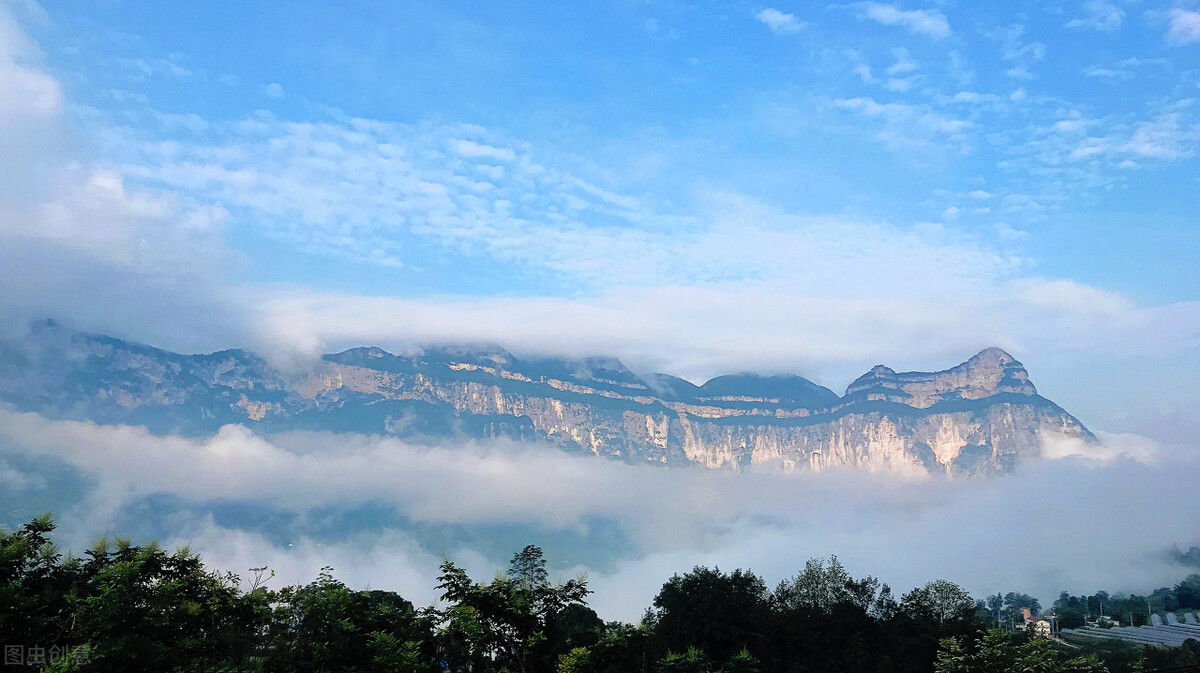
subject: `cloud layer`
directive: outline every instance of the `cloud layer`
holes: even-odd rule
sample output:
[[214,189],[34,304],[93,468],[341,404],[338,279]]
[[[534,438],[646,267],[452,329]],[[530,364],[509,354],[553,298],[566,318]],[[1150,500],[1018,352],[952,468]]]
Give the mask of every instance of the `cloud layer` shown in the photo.
[[[701,563],[756,568],[773,582],[797,570],[807,557],[837,553],[858,573],[874,573],[902,588],[939,576],[956,578],[975,592],[1017,589],[1048,595],[1057,590],[1144,589],[1172,581],[1182,571],[1161,552],[1198,543],[1200,511],[1169,505],[1173,497],[1186,497],[1199,474],[1194,454],[1155,446],[1141,437],[1108,436],[1101,447],[1059,446],[1050,449],[1059,459],[1026,466],[1014,475],[987,480],[906,479],[847,470],[812,475],[740,474],[692,469],[655,469],[566,454],[548,447],[482,443],[428,447],[380,437],[302,433],[266,439],[233,425],[208,438],[157,437],[137,428],[49,420],[33,414],[0,410],[0,446],[8,456],[60,462],[84,476],[88,485],[78,506],[63,514],[65,529],[82,534],[111,529],[123,508],[166,494],[183,503],[165,536],[195,545],[216,563],[236,570],[268,562],[290,580],[305,577],[327,562],[357,584],[396,588],[415,599],[428,601],[437,554],[401,530],[385,527],[319,539],[286,530],[287,524],[234,527],[217,525],[203,507],[233,502],[260,511],[303,514],[373,505],[393,507],[408,521],[444,526],[522,526],[532,531],[584,531],[602,521],[614,525],[630,549],[614,561],[584,560],[578,570],[588,571],[598,591],[596,604],[609,616],[636,617],[668,574]],[[451,551],[482,572],[504,561],[463,543]],[[11,467],[9,507],[21,502],[21,492],[36,486]]]
[[863,11],[865,18],[886,25],[900,26],[914,33],[937,39],[948,37],[951,33],[950,26],[945,16],[937,10],[903,10],[893,5],[871,2],[863,5]]

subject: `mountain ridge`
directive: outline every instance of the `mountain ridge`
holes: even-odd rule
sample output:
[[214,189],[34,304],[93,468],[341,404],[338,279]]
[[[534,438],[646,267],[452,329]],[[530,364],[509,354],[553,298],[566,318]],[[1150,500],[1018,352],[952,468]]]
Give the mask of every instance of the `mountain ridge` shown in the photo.
[[296,371],[277,370],[262,357],[238,348],[190,356],[106,336],[70,331],[52,323],[35,326],[26,340],[0,340],[0,400],[22,409],[99,422],[141,424],[156,432],[203,434],[229,423],[239,423],[267,433],[302,429],[364,432],[418,438],[510,438],[523,441],[548,441],[565,449],[649,464],[699,464],[710,468],[812,470],[841,465],[907,473],[988,473],[1008,471],[1021,460],[1037,458],[1043,432],[1056,432],[1091,442],[1095,438],[1078,420],[1038,393],[1022,364],[1000,348],[987,348],[957,366],[935,372],[897,372],[880,364],[848,385],[843,397],[799,375],[727,374],[698,385],[667,374],[636,375],[615,357],[518,357],[498,346],[431,346],[413,355],[396,355],[376,346],[349,348]]

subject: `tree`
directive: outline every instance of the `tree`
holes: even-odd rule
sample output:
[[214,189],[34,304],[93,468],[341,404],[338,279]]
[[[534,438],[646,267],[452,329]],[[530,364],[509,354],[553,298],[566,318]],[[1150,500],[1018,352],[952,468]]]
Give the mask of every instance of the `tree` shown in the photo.
[[467,653],[468,660],[479,661],[486,657],[494,657],[499,664],[523,672],[534,670],[553,671],[558,655],[565,651],[562,642],[549,642],[545,633],[565,611],[576,606],[582,606],[587,595],[591,593],[582,577],[557,585],[550,583],[542,550],[534,546],[527,546],[513,557],[508,573],[497,577],[487,585],[474,583],[465,572],[449,560],[443,561],[437,587],[442,590],[442,599],[452,605],[443,618],[451,624],[468,616],[473,622],[467,626],[478,631],[470,634],[479,638],[479,642],[456,641],[456,645],[471,644],[482,649]]
[[1086,597],[1080,596],[1073,596],[1064,591],[1059,596],[1052,607],[1053,611],[1057,618],[1057,623],[1060,628],[1073,629],[1085,625],[1088,614]]
[[650,616],[651,626],[662,649],[685,653],[688,648],[697,647],[720,664],[744,648],[754,652],[763,644],[772,615],[765,584],[762,579],[753,573],[741,569],[726,574],[718,569],[698,566],[683,575],[675,575],[663,585],[653,601],[654,609]]
[[396,636],[390,633],[379,631],[369,634],[370,651],[372,655],[370,671],[381,673],[417,673],[430,670],[430,666],[422,653],[421,641],[402,641]]
[[1094,656],[1089,656],[1066,659],[1052,648],[1048,640],[1039,638],[1028,638],[1022,634],[1010,635],[999,629],[989,629],[982,633],[967,637],[943,639],[940,643],[934,668],[935,673],[1008,673],[1014,671],[1025,673],[1107,673],[1105,666]]
[[709,661],[702,650],[690,646],[686,651],[680,654],[669,652],[658,662],[657,673],[707,673],[710,669]]
[[559,656],[558,660],[557,673],[592,673],[591,651],[586,647],[576,647]]
[[597,642],[589,648],[591,652],[591,664],[595,673],[629,673],[635,671],[648,671],[650,661],[648,647],[650,635],[647,629],[619,622],[609,622],[603,626]]
[[198,557],[185,548],[169,553],[152,543],[136,547],[128,540],[119,538],[114,541],[102,540],[90,549],[81,565],[82,580],[77,598],[73,599],[73,636],[89,644],[91,666],[104,671],[172,671],[184,665],[197,666],[225,658],[220,647],[236,640],[238,629],[247,627],[231,617],[234,607],[247,599],[239,593],[236,576],[210,573]]
[[451,671],[472,671],[485,670],[484,665],[490,657],[489,636],[476,608],[465,605],[454,605],[442,611],[437,615],[441,625],[437,633],[437,640],[441,659]]
[[286,587],[270,596],[274,608],[262,657],[264,669],[268,671],[314,670],[319,671],[390,671],[408,673],[431,670],[433,659],[431,619],[416,611],[411,603],[395,593],[386,591],[354,591],[334,577],[332,568],[321,569],[316,580],[304,586]]
[[[438,585],[447,605],[418,609],[393,591],[351,589],[325,567],[311,583],[274,590],[263,585],[271,578],[265,567],[252,568],[250,582],[208,568],[186,548],[173,551],[120,539],[102,539],[80,559],[59,552],[52,543],[53,521],[42,516],[14,530],[0,530],[0,635],[8,642],[85,644],[89,647],[40,670],[56,672],[268,673],[272,671],[427,673],[771,673],[886,671],[894,673],[1099,673],[1104,670],[1099,659],[1060,654],[1050,640],[985,628],[997,609],[1037,605],[1033,598],[1016,592],[991,596],[978,607],[960,587],[943,579],[907,592],[897,604],[888,586],[851,577],[835,558],[814,561],[770,594],[757,574],[699,567],[671,578],[662,587],[642,623],[604,622],[585,603],[588,592],[585,577],[555,585],[551,580],[540,548],[529,546],[515,554],[507,572],[480,584],[449,560],[443,563]],[[1193,640],[1177,648],[1153,648],[1105,641],[1085,646],[1118,673],[1200,664],[1200,645]],[[1135,621],[1145,619],[1145,596],[1099,593],[1088,598],[1063,592],[1054,604],[1062,619],[1087,613],[1090,604]],[[1156,606],[1186,605],[1200,585],[1200,576],[1192,575],[1173,587],[1163,587],[1148,594]]]
[[948,580],[936,580],[905,594],[901,599],[900,610],[912,618],[928,620],[939,625],[944,625],[952,621],[970,619],[975,610],[975,602],[965,590]]
[[521,583],[529,590],[547,586],[549,581],[548,573],[542,550],[538,546],[528,545],[514,555],[510,563],[509,576],[514,580]]
[[722,669],[722,673],[760,673],[761,669],[761,662],[746,649],[744,648],[732,657]]
[[987,596],[986,605],[993,622],[997,625],[1001,623],[1001,618],[1004,602],[1002,594],[998,593]]
[[349,668],[365,654],[362,641],[367,637],[355,624],[354,615],[355,604],[353,592],[332,576],[332,568],[326,567],[321,570],[316,580],[301,588],[289,587],[284,589],[279,597],[283,606],[278,609],[278,627],[273,665],[279,670],[304,669],[325,671]]
[[837,606],[847,604],[856,606],[864,611],[871,609],[880,585],[875,578],[870,577],[854,581],[835,555],[826,560],[809,558],[803,571],[790,579],[782,580],[772,595],[773,602],[781,608],[791,610],[805,610],[821,614],[828,614]]
[[1016,592],[1009,592],[1004,595],[1004,606],[1002,614],[1004,620],[1006,620],[1015,625],[1023,625],[1023,616],[1022,609],[1025,608],[1035,615],[1041,612],[1040,602],[1037,598],[1027,594]]
[[889,585],[883,584],[880,589],[873,604],[870,612],[872,617],[882,621],[887,621],[893,619],[898,610],[898,604]]
[[61,627],[56,617],[72,610],[67,598],[82,581],[82,568],[77,559],[65,559],[48,538],[55,528],[50,515],[41,515],[14,531],[0,530],[0,642],[8,643],[53,642],[62,636]]
[[1174,587],[1175,598],[1179,606],[1183,608],[1200,608],[1200,573],[1190,575]]

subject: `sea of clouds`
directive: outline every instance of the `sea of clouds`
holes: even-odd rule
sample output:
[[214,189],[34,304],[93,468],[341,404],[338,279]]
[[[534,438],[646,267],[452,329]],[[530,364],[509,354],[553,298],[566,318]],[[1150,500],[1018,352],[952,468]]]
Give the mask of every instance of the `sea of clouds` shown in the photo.
[[[807,558],[837,554],[854,573],[875,575],[902,591],[941,576],[961,583],[976,595],[1019,589],[1052,600],[1058,591],[1147,590],[1178,581],[1188,570],[1168,550],[1200,544],[1200,509],[1194,506],[1200,468],[1194,451],[1160,446],[1139,436],[1103,435],[1100,446],[1047,438],[1046,458],[994,479],[909,478],[846,469],[800,474],[653,468],[563,452],[547,446],[492,441],[419,446],[387,437],[303,432],[264,438],[241,426],[227,426],[209,437],[156,436],[141,428],[57,420],[0,409],[0,510],[9,526],[49,487],[46,476],[54,465],[76,476],[57,516],[62,544],[79,551],[96,535],[115,532],[132,518],[153,519],[155,506],[170,510],[157,527],[136,527],[176,545],[189,544],[216,568],[240,571],[269,564],[283,581],[308,581],[325,564],[353,586],[391,588],[419,603],[434,602],[436,566],[448,554],[484,578],[503,567],[507,552],[476,543],[494,529],[538,543],[562,534],[578,540],[616,530],[614,549],[591,542],[576,551],[570,567],[555,566],[560,577],[586,571],[596,592],[592,603],[606,618],[637,618],[666,577],[699,564],[752,568],[773,583],[799,570]],[[314,534],[312,520],[377,507],[400,515]],[[413,525],[449,531],[472,530],[478,534],[443,538],[436,544],[413,532]],[[271,516],[222,521],[212,511],[234,505]]]

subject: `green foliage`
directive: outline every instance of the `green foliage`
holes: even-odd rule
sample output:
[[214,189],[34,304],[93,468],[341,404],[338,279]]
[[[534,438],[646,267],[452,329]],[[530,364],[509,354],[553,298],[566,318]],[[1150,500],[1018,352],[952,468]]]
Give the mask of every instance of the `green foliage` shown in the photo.
[[957,585],[947,580],[936,580],[903,595],[900,605],[900,610],[912,619],[920,621],[929,621],[942,625],[973,620],[977,605],[967,592]]
[[559,656],[558,660],[557,673],[591,673],[593,669],[591,654],[590,650],[586,647],[576,647]]
[[590,647],[592,670],[596,673],[617,673],[648,670],[650,635],[649,629],[619,622],[611,622],[603,625],[599,632],[599,637],[596,643]]
[[854,580],[834,555],[827,560],[810,559],[801,573],[780,583],[772,596],[774,602],[785,609],[808,611],[827,614],[840,605],[851,604],[866,610],[872,606],[879,586],[878,580],[870,577],[860,581]]
[[375,631],[368,635],[371,654],[371,665],[370,670],[382,673],[417,673],[431,669],[430,665],[422,655],[420,641],[401,641],[399,637],[391,633],[380,631]]
[[[39,669],[61,673],[339,672],[422,673],[679,673],[936,672],[1123,673],[1200,663],[1200,642],[1175,649],[1098,642],[1064,655],[1049,641],[987,628],[1013,609],[1037,606],[1034,598],[1020,593],[997,594],[978,604],[957,585],[940,579],[894,599],[890,589],[873,578],[855,579],[836,558],[813,560],[771,592],[754,572],[697,567],[664,582],[641,623],[603,622],[587,604],[587,578],[553,582],[540,549],[529,545],[514,555],[508,571],[486,582],[478,582],[450,560],[443,562],[437,585],[444,603],[419,610],[395,592],[352,590],[325,567],[309,584],[272,588],[269,568],[251,568],[248,580],[211,570],[186,548],[173,551],[116,537],[99,540],[79,559],[61,553],[50,540],[54,527],[49,517],[40,517],[15,530],[0,530],[0,641],[10,644],[86,646]],[[1142,597],[1099,593],[1084,598],[1062,594],[1054,605],[1064,620],[1072,609],[1086,616],[1103,606],[1107,614],[1150,600],[1156,605],[1190,607],[1200,589],[1200,575]]]
[[1068,659],[1053,648],[1049,640],[1042,638],[1032,638],[1019,634],[1010,634],[1000,629],[989,629],[983,633],[968,637],[944,639],[940,644],[934,668],[935,673],[1008,673],[1014,671],[1025,673],[1108,673],[1106,667],[1097,657],[1090,655]]
[[658,640],[665,649],[686,653],[692,648],[699,648],[718,662],[723,662],[744,648],[756,651],[761,648],[766,636],[766,627],[771,623],[771,607],[765,583],[754,573],[738,569],[728,574],[714,568],[697,567],[688,573],[673,576],[660,590],[653,602],[654,608],[649,620]]
[[1169,609],[1183,608],[1200,609],[1200,573],[1190,575],[1174,587],[1174,594],[1176,605]]
[[722,673],[760,673],[761,669],[761,662],[746,649],[744,648],[732,657],[722,669]]
[[710,669],[708,659],[702,651],[694,647],[689,647],[685,652],[678,654],[673,652],[669,652],[659,660],[657,667],[658,673],[707,673]]
[[[481,664],[490,659],[511,671],[552,670],[558,656],[573,646],[568,616],[573,615],[576,620],[599,622],[593,613],[580,613],[589,590],[585,578],[577,578],[558,585],[550,583],[542,551],[534,546],[527,546],[513,557],[509,571],[486,584],[476,583],[450,560],[443,561],[437,587],[442,590],[442,599],[451,606],[442,614],[442,620],[453,641],[453,653],[463,665]],[[547,633],[556,630],[566,637],[555,641],[548,639]]]

